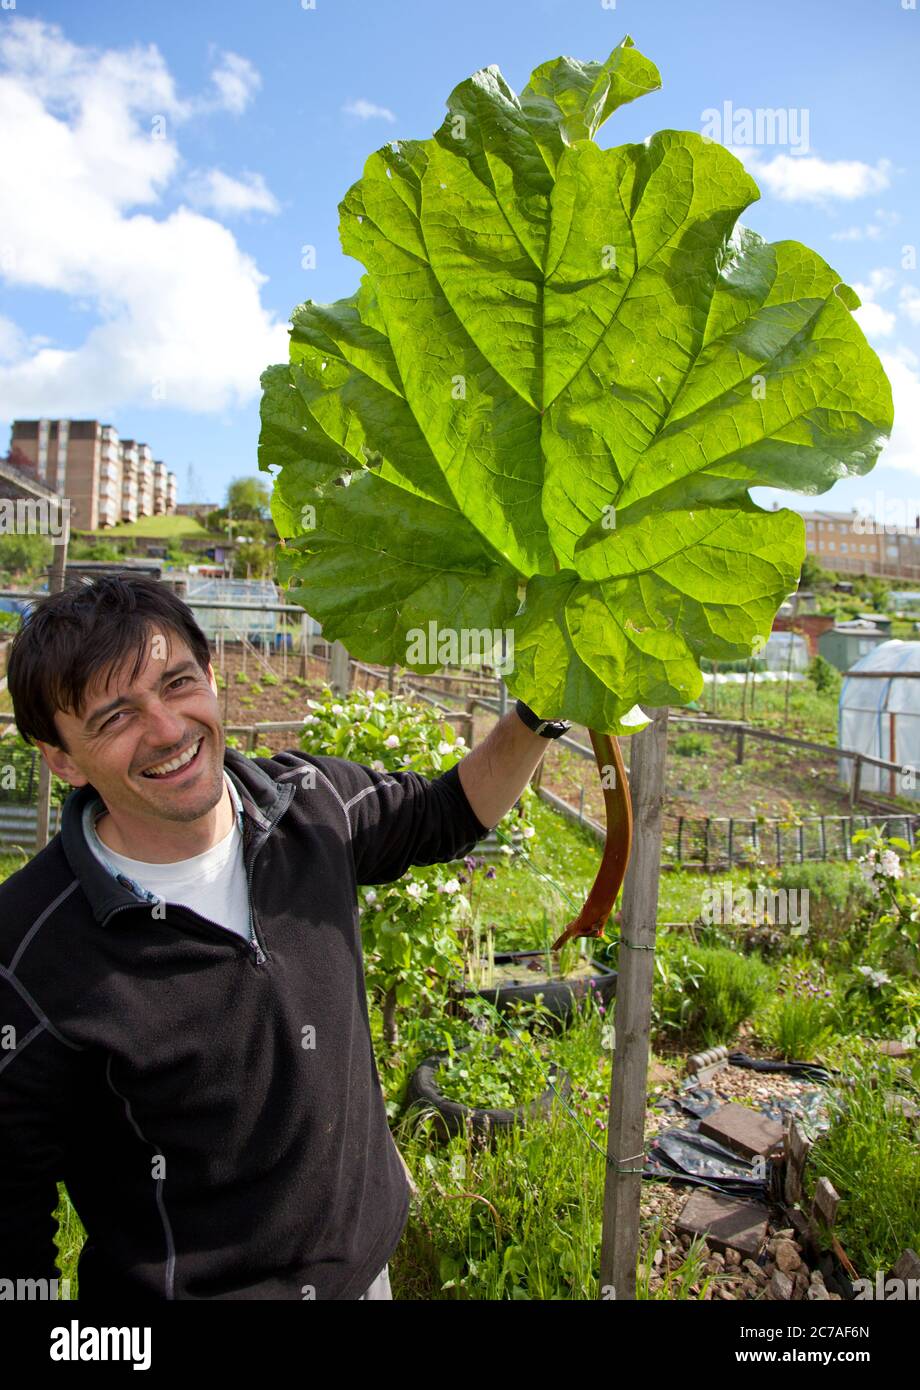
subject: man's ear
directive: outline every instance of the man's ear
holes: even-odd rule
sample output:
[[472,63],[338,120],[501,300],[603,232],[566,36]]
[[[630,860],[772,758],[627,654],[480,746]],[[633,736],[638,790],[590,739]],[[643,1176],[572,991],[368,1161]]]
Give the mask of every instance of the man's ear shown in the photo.
[[86,785],[89,779],[80,771],[67,753],[57,746],[36,740],[37,745],[50,769],[58,776],[75,787]]
[[218,694],[218,689],[212,663],[209,661],[208,668],[208,673],[209,681],[213,693],[216,697]]

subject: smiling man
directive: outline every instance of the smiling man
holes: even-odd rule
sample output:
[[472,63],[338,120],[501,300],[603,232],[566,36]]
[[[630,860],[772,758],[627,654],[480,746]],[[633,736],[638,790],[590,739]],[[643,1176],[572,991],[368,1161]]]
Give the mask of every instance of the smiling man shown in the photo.
[[226,746],[208,645],[189,608],[155,580],[111,576],[39,600],[14,640],[7,674],[18,730],[74,788],[64,804],[60,833],[0,887],[0,1280],[55,1279],[56,1182],[63,1181],[88,1234],[79,1263],[80,1299],[388,1299],[388,1264],[408,1215],[409,1184],[389,1128],[372,1048],[363,973],[356,885],[395,881],[410,867],[462,857],[512,807],[562,722],[542,722],[520,702],[459,765],[432,780],[408,771],[389,775],[347,760],[287,750],[268,758],[248,758]]

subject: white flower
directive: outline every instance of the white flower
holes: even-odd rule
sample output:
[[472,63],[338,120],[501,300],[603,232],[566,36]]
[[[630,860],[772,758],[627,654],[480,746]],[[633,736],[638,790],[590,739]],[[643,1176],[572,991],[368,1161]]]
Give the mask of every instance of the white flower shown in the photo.
[[531,826],[524,826],[521,831],[523,838],[531,838],[535,833],[535,827]]
[[308,725],[312,725],[318,722],[315,715],[308,715],[303,718],[303,724]]
[[890,983],[890,976],[884,971],[877,971],[868,966],[858,966],[857,971],[865,976],[870,984],[876,987],[880,987],[884,984]]
[[411,755],[407,753],[402,756],[401,761],[404,764],[411,762]]
[[335,715],[340,715],[344,713],[344,707],[340,704],[333,704],[331,707],[331,712]]
[[440,886],[439,891],[448,894],[454,894],[461,892],[461,886],[457,878],[453,877]]
[[410,881],[406,886],[406,890],[407,895],[417,901],[423,897],[423,888],[417,881]]
[[371,764],[372,769],[381,772],[386,772],[385,764],[379,759],[374,759]]
[[449,753],[453,750],[453,745],[443,740],[438,745],[437,750],[440,755],[444,755]]
[[514,853],[512,847],[504,844],[500,846],[500,852],[506,855],[510,855]]
[[459,736],[456,740],[456,745],[465,746],[465,737]]
[[375,889],[369,888],[365,894],[365,902],[368,904],[376,903],[378,896]]
[[395,749],[399,744],[399,736],[392,734],[385,739],[385,746],[390,749]]
[[881,859],[880,872],[885,876],[897,879],[903,877],[903,869],[901,865],[900,859],[896,852],[892,850],[887,850],[882,853]]

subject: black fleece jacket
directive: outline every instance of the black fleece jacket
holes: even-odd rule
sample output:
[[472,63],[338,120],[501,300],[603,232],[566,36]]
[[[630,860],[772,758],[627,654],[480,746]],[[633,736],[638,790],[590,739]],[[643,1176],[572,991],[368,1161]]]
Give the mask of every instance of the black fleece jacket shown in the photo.
[[244,853],[257,941],[253,943],[181,905],[152,906],[98,862],[84,839],[80,816],[93,787],[76,788],[65,801],[60,830],[44,849],[0,886],[0,1279],[55,1279],[56,1180],[63,1181],[88,1234],[79,1263],[79,1299],[358,1299],[394,1252],[408,1216],[409,1184],[389,1129],[371,1042],[365,992],[356,885],[394,882],[410,867],[462,857],[486,834],[465,796],[456,767],[431,780],[409,771],[387,775],[345,759],[289,751],[250,759],[228,748],[224,762],[244,805]]

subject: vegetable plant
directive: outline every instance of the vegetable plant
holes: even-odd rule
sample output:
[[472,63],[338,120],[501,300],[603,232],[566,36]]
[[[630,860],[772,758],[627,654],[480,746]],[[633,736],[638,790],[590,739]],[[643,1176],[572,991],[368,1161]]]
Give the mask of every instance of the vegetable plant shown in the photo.
[[360,659],[433,672],[471,646],[503,671],[509,691],[547,718],[566,718],[587,725],[605,791],[608,835],[599,875],[581,912],[559,939],[602,932],[625,872],[633,828],[622,756],[612,736],[644,725],[641,706],[686,705],[704,689],[700,662],[742,660],[762,650],[779,605],[794,587],[805,556],[804,520],[790,509],[764,510],[748,491],[765,485],[815,494],[872,468],[893,423],[890,384],[852,315],[860,299],[821,256],[795,241],[767,242],[738,218],[760,195],[752,176],[729,150],[695,132],[665,129],[640,142],[602,149],[594,136],[616,109],[661,87],[659,72],[626,36],[603,63],[557,58],[539,65],[519,95],[493,65],[460,82],[448,98],[448,115],[430,140],[391,141],[373,154],[339,206],[341,247],[366,268],[356,292],[332,304],[303,303],[293,311],[289,361],[264,372],[259,465],[276,472],[270,510],[280,537],[278,577],[324,628]]
[[738,219],[759,196],[755,181],[730,151],[692,131],[662,130],[641,143],[602,148],[593,137],[617,108],[660,87],[658,70],[626,37],[603,63],[560,58],[541,64],[518,95],[494,66],[480,70],[450,93],[445,121],[430,140],[393,141],[374,153],[340,205],[342,248],[367,268],[355,294],[331,304],[302,303],[293,313],[289,361],[264,373],[260,468],[278,466],[270,508],[280,536],[279,579],[358,658],[434,671],[439,651],[412,649],[412,632],[499,631],[514,650],[506,685],[546,718],[567,717],[601,732],[626,732],[642,721],[637,705],[686,704],[703,690],[699,659],[733,660],[757,654],[805,559],[804,524],[790,509],[764,510],[748,496],[752,485],[824,493],[838,478],[871,470],[893,421],[889,382],[851,313],[860,300],[820,255],[795,241],[767,242]]

